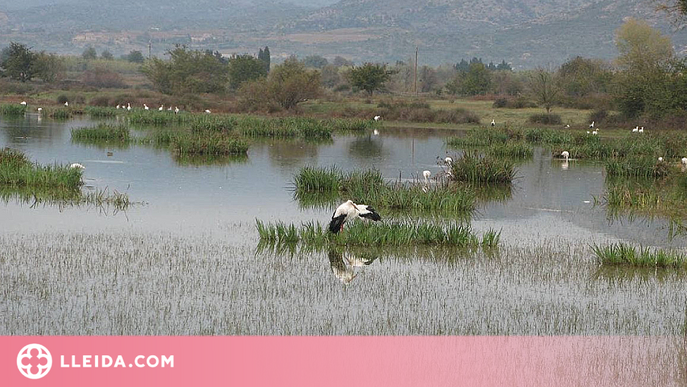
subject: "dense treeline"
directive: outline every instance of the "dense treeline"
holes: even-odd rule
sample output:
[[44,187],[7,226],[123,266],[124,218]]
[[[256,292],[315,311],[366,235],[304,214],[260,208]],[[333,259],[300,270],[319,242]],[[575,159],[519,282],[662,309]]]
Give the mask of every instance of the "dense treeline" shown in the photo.
[[[98,53],[89,46],[79,58],[60,57],[42,52],[36,53],[20,43],[12,43],[0,54],[0,75],[23,83],[37,82],[58,83],[66,79],[70,82],[98,88],[126,88],[132,73],[140,75],[146,83],[137,87],[148,87],[170,96],[183,96],[209,94],[233,98],[247,111],[293,110],[301,102],[320,96],[342,96],[360,94],[424,94],[446,98],[482,96],[496,100],[494,107],[515,108],[538,106],[550,112],[558,106],[598,110],[600,119],[630,120],[642,117],[683,121],[687,107],[687,78],[683,76],[687,67],[687,60],[675,56],[670,40],[644,22],[630,19],[615,32],[619,56],[612,62],[580,57],[571,58],[558,68],[514,71],[506,61],[485,64],[481,58],[463,59],[455,63],[436,67],[416,66],[412,60],[390,64],[365,63],[357,65],[339,56],[332,61],[317,55],[307,56],[301,60],[292,57],[279,64],[272,64],[268,46],[256,55],[234,55],[226,58],[218,52],[194,50],[179,45],[168,52],[165,58],[144,58],[140,52],[133,52],[118,59],[108,52]],[[608,115],[607,111],[618,111],[617,115]]]

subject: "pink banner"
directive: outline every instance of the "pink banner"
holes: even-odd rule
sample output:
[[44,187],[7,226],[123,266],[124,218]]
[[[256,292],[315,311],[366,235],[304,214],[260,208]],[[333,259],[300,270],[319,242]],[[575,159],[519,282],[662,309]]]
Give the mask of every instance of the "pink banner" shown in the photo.
[[503,386],[657,386],[684,385],[687,357],[684,339],[679,337],[40,337],[0,337],[0,373],[3,386],[127,386],[153,385],[176,386]]

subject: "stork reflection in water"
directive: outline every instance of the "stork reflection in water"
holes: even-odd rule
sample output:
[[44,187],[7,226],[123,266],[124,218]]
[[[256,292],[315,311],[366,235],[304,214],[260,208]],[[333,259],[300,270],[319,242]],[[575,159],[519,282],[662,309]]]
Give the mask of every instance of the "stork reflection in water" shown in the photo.
[[374,262],[377,258],[376,256],[372,257],[365,257],[348,252],[343,252],[331,249],[328,254],[331,271],[342,283],[346,285],[353,281],[358,275],[358,271]]

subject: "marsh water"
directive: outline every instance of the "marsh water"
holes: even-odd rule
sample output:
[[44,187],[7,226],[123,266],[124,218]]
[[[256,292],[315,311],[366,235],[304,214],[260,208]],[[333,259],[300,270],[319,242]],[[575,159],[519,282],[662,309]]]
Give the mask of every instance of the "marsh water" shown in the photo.
[[685,273],[675,270],[599,268],[589,246],[623,241],[636,245],[685,250],[687,239],[675,223],[659,218],[611,214],[593,199],[603,197],[605,178],[600,163],[553,160],[548,149],[536,149],[533,158],[518,165],[517,178],[508,196],[481,204],[469,222],[476,231],[501,230],[501,246],[497,251],[466,250],[419,246],[381,250],[372,246],[341,251],[259,250],[255,220],[328,223],[335,206],[304,206],[294,199],[291,182],[302,166],[336,166],[345,170],[376,168],[389,180],[417,179],[423,170],[442,171],[436,160],[459,152],[445,147],[444,139],[455,132],[441,130],[380,128],[378,134],[336,134],[332,142],[320,143],[290,140],[252,141],[247,158],[202,162],[176,159],[168,150],[136,145],[116,147],[73,144],[70,129],[95,124],[88,120],[54,121],[31,115],[18,120],[0,119],[0,147],[16,147],[41,164],[78,162],[84,166],[85,189],[107,189],[126,193],[135,204],[122,212],[105,207],[52,205],[10,198],[0,204],[0,335],[33,334],[87,335],[229,335],[233,334],[320,335],[344,334],[385,335],[682,335],[686,324]]

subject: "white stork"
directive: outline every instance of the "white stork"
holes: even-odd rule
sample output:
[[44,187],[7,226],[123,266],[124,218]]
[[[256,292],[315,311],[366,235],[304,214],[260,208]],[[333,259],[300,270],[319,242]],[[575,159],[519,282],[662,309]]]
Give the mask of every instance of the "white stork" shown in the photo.
[[331,221],[329,225],[329,230],[333,233],[337,233],[342,230],[345,222],[352,219],[359,217],[374,220],[372,221],[377,221],[381,220],[381,216],[371,207],[363,204],[355,204],[352,200],[348,200],[339,206],[338,206],[332,217]]

